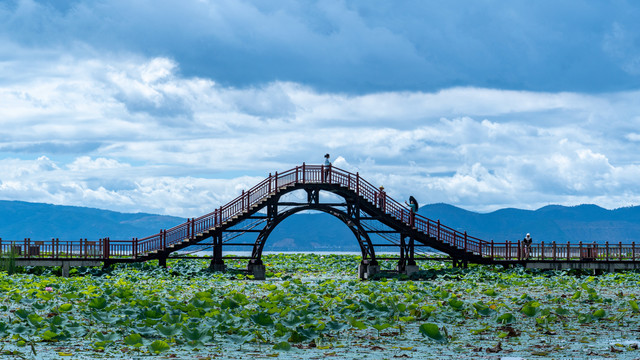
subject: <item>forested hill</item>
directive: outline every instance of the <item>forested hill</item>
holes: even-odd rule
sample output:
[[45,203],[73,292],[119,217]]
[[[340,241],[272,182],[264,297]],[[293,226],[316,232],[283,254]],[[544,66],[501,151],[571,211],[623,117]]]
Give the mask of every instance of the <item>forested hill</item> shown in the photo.
[[[440,219],[443,224],[482,239],[500,241],[522,239],[528,231],[536,242],[600,242],[640,242],[640,206],[608,210],[590,204],[572,207],[556,206],[547,206],[534,211],[514,209],[504,209],[489,213],[476,213],[446,204],[432,204],[421,207],[419,213],[434,220]],[[127,239],[146,236],[186,221],[182,218],[140,213],[122,213],[90,208],[10,201],[0,201],[0,237],[4,240],[21,240],[27,237],[36,240],[56,238],[71,240],[83,238],[92,239],[107,237],[114,239]],[[281,251],[358,251],[358,245],[352,234],[342,222],[325,213],[296,214],[281,223],[270,236],[265,249]]]

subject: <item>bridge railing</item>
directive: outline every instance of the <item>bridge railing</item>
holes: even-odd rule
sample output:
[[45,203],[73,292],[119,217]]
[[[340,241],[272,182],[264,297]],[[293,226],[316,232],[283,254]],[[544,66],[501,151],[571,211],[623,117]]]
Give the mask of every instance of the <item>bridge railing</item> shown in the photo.
[[80,239],[79,241],[63,241],[56,239],[38,241],[34,241],[29,238],[22,240],[12,240],[0,239],[0,255],[5,255],[12,254],[20,259],[94,259],[101,260],[104,256],[105,243],[103,239],[95,240]]
[[488,246],[484,247],[483,256],[499,260],[528,260],[551,261],[633,261],[640,260],[640,247],[633,243],[629,244],[604,242],[606,244],[592,243],[583,243],[573,244],[569,243],[543,242],[533,245],[528,249],[519,241],[508,241],[499,243],[490,242]]

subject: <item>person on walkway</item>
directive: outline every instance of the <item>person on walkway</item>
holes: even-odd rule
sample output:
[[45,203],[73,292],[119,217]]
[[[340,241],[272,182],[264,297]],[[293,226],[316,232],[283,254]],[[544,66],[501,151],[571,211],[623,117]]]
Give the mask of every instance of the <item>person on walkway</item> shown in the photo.
[[378,204],[380,208],[383,212],[386,212],[385,206],[386,204],[386,193],[383,186],[380,186],[379,191],[377,195],[378,199]]
[[330,182],[330,177],[331,163],[329,159],[330,159],[330,154],[326,153],[324,157],[325,158],[324,165],[324,181],[326,182]]
[[527,233],[525,237],[522,242],[524,246],[524,254],[523,254],[525,259],[529,259],[529,258],[531,255],[532,237],[531,239],[530,233]]
[[410,208],[410,215],[409,222],[411,227],[414,227],[415,223],[415,214],[418,210],[419,206],[417,200],[412,196],[410,196],[408,204],[405,200],[405,204]]

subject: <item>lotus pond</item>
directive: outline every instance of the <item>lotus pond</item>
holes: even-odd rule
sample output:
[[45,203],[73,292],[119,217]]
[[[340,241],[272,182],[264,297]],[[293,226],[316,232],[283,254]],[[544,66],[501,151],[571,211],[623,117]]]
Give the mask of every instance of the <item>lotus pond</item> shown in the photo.
[[[279,254],[266,256],[267,281],[255,281],[238,272],[214,273],[206,271],[207,261],[193,259],[171,260],[167,269],[156,267],[153,263],[116,266],[108,270],[80,268],[72,271],[72,277],[64,278],[51,274],[49,269],[33,268],[11,275],[0,271],[0,355],[29,359],[158,358],[190,358],[194,359],[245,358],[319,359],[324,358],[382,359],[403,358],[640,358],[640,309],[638,305],[640,274],[635,272],[593,275],[560,271],[547,272],[489,266],[471,266],[467,269],[451,269],[450,264],[434,260],[420,263],[421,270],[414,279],[392,276],[374,281],[357,281],[359,257],[350,255]],[[241,268],[245,264],[227,259],[227,266]]]

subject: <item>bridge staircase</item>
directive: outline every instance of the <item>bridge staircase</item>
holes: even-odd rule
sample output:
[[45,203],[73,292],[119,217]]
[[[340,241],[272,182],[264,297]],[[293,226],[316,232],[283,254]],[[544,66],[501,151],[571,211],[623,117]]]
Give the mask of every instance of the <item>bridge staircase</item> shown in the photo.
[[[251,217],[255,216],[271,202],[282,195],[295,190],[315,188],[339,194],[350,202],[357,205],[372,220],[378,221],[413,241],[450,255],[453,259],[466,262],[484,263],[492,262],[473,250],[471,246],[481,240],[467,236],[466,233],[459,233],[436,222],[411,213],[407,207],[399,203],[360,177],[358,173],[354,174],[335,167],[326,170],[323,166],[303,165],[279,174],[272,175],[248,191],[244,191],[239,197],[209,214],[193,219],[172,229],[165,230],[149,237],[137,240],[137,248],[145,250],[136,252],[136,260],[145,261],[152,259],[164,259],[172,253],[200,243],[204,240],[211,238]],[[444,238],[453,240],[448,243]]]

